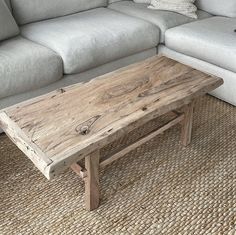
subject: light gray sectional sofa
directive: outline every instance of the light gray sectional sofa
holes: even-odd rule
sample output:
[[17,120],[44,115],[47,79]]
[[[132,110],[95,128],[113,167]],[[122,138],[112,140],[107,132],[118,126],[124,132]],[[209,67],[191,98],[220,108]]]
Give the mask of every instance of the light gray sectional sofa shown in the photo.
[[87,81],[97,76],[160,53],[204,71],[224,78],[225,84],[220,88],[213,92],[214,95],[236,106],[236,31],[236,0],[223,1],[215,0],[196,0],[199,8],[198,15],[199,19],[195,20],[173,12],[159,11],[148,9],[146,4],[138,4],[131,1],[101,0],[0,0],[0,109],[27,99],[67,85],[83,81]]

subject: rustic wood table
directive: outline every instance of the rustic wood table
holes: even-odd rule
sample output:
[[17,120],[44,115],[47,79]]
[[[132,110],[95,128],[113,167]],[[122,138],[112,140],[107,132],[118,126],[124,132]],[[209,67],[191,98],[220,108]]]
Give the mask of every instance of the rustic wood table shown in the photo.
[[[152,138],[179,123],[182,125],[181,143],[186,146],[190,143],[192,125],[194,100],[199,97],[223,84],[223,80],[209,75],[165,57],[156,56],[142,62],[134,64],[116,71],[99,77],[87,83],[81,83],[64,88],[5,109],[0,112],[0,126],[10,138],[49,180],[70,167],[85,180],[85,206],[87,210],[93,210],[99,206],[99,167],[103,167],[118,159]],[[104,161],[100,161],[100,149],[151,120],[171,111],[175,113],[175,117],[165,125],[113,155]],[[78,163],[81,159],[85,159],[85,168],[81,167]],[[183,107],[185,111],[180,114],[174,110]]]

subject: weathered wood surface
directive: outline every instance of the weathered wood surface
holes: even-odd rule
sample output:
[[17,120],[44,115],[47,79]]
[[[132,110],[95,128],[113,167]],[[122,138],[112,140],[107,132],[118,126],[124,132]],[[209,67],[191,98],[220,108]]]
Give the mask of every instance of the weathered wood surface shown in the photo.
[[87,171],[87,175],[85,178],[85,208],[89,211],[96,209],[99,205],[99,197],[100,193],[99,184],[99,169],[100,151],[98,150],[85,157],[85,167]]
[[193,116],[194,108],[194,102],[192,102],[184,107],[184,117],[185,117],[182,123],[181,137],[181,141],[184,146],[186,146],[190,144],[192,135]]
[[87,177],[87,170],[83,168],[77,163],[73,163],[71,166],[71,169],[78,175],[83,179],[86,177]]
[[0,113],[0,125],[1,127],[5,132],[8,136],[23,153],[25,153],[38,168],[44,175],[45,170],[52,162],[52,160],[48,158],[42,150],[38,148],[38,146],[33,143],[19,127],[14,121],[10,119],[8,115],[4,112]]
[[120,151],[109,157],[105,160],[100,163],[100,167],[104,167],[107,165],[108,165],[122,157],[138,147],[152,139],[158,135],[163,133],[164,132],[177,124],[182,122],[184,119],[184,114],[180,114],[179,116],[170,121],[166,124],[156,130],[141,138],[134,143],[125,148]]
[[[190,103],[196,98],[208,92],[213,90],[223,84],[223,80],[206,74],[167,58],[155,56],[142,62],[138,63],[105,75],[84,84],[82,83],[67,87],[40,97],[3,110],[0,119],[0,124],[9,136],[12,136],[12,129],[2,116],[7,116],[27,139],[27,143],[32,143],[49,159],[49,163],[40,154],[36,156],[44,162],[46,166],[43,170],[44,175],[48,178],[52,178],[64,170],[90,153],[117,139],[150,120],[167,112],[181,107]],[[25,154],[30,157],[30,153],[24,151]],[[41,169],[36,161],[33,162]]]

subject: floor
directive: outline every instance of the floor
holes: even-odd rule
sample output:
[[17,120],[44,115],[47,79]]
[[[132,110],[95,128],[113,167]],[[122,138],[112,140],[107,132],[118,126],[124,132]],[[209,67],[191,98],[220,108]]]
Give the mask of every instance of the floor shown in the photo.
[[[33,235],[94,234],[126,235],[130,234],[187,235],[236,235],[236,108],[230,105],[210,96],[205,96],[196,103],[192,145],[185,148],[179,144],[179,127],[175,127],[154,139],[101,171],[101,206],[95,212],[87,212],[84,208],[84,183],[72,171],[68,171],[52,181],[48,181],[33,165],[8,139],[5,135],[0,135],[0,235]],[[103,150],[104,157],[108,152],[114,151],[117,146],[125,145],[159,125],[168,117],[164,117],[151,122]]]

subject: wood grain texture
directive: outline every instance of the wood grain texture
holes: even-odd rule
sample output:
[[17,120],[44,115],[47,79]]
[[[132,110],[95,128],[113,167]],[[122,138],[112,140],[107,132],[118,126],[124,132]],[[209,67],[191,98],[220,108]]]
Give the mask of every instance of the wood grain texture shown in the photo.
[[98,208],[99,204],[99,165],[100,155],[100,151],[96,151],[85,157],[85,167],[87,171],[87,175],[85,179],[85,206],[86,210],[90,211],[95,209]]
[[87,171],[77,163],[73,163],[71,166],[71,169],[78,175],[83,179],[86,177],[87,177]]
[[158,135],[161,134],[170,128],[174,126],[179,123],[180,123],[184,120],[184,116],[182,113],[181,115],[168,122],[168,123],[164,125],[158,129],[143,137],[139,139],[139,140],[125,148],[113,155],[107,158],[107,159],[100,163],[100,167],[104,167],[110,164],[115,161],[124,156],[131,151],[135,149],[148,141],[149,141]]
[[194,106],[194,102],[192,102],[184,107],[184,119],[182,123],[181,138],[181,143],[185,146],[189,145],[191,142],[192,133],[193,117]]
[[26,154],[33,163],[37,166],[40,171],[44,174],[45,168],[51,164],[52,160],[48,158],[42,150],[30,140],[14,121],[11,119],[9,117],[5,112],[1,112],[0,115],[0,125],[1,127],[8,136],[22,152]]
[[58,90],[43,96],[4,110],[7,116],[13,121],[29,140],[37,146],[52,162],[44,171],[46,178],[52,178],[92,152],[119,138],[152,119],[170,111],[181,107],[190,103],[196,98],[208,92],[213,90],[223,84],[223,80],[206,74],[167,58],[155,56],[142,62],[134,64],[111,73],[102,76],[87,83],[82,83]]

